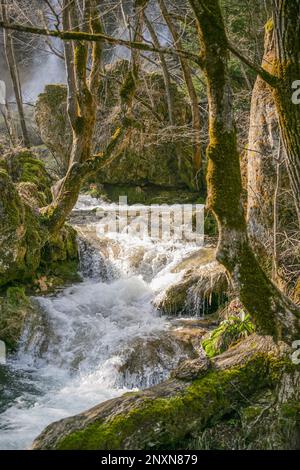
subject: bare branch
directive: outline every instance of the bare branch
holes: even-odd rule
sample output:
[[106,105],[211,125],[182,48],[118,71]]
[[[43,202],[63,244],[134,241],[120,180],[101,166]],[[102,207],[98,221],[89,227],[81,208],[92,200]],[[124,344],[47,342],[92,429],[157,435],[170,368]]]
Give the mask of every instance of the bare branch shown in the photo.
[[250,68],[255,72],[267,83],[271,86],[271,87],[276,88],[278,87],[280,82],[278,78],[274,75],[271,74],[266,70],[262,67],[260,65],[256,64],[248,58],[247,58],[236,49],[233,45],[228,42],[227,45],[229,51],[233,53],[236,57]]
[[191,60],[201,67],[202,65],[202,60],[198,55],[181,49],[162,47],[158,48],[142,42],[125,40],[117,38],[101,33],[90,33],[79,31],[60,31],[48,30],[41,28],[28,26],[19,24],[9,23],[2,20],[0,22],[0,28],[38,35],[59,38],[66,41],[71,40],[94,42],[99,41],[114,45],[118,45],[143,51],[160,53],[184,57]]

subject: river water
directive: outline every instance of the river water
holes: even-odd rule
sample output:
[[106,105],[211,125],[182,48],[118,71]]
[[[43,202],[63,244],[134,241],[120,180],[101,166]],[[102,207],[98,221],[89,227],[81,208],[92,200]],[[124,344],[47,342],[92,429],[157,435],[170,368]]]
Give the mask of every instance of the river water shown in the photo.
[[[80,256],[81,260],[82,282],[75,284],[52,296],[34,298],[38,313],[28,320],[18,351],[14,356],[9,358],[5,366],[0,366],[0,449],[28,449],[34,439],[50,422],[78,413],[108,399],[118,396],[129,390],[146,387],[162,380],[168,375],[170,369],[177,364],[183,353],[179,350],[166,358],[161,357],[153,364],[147,365],[135,373],[125,374],[120,372],[138,341],[143,341],[146,346],[149,339],[158,338],[170,328],[170,321],[156,311],[152,301],[171,283],[180,278],[181,274],[172,272],[172,268],[182,259],[199,248],[192,243],[170,240],[165,241],[137,238],[127,233],[109,233],[105,236],[115,249],[108,249],[106,258],[99,255],[95,249],[88,249],[86,243],[81,243]],[[100,203],[82,196],[76,208],[82,211],[95,208]],[[167,353],[163,351],[157,354],[162,356]]]

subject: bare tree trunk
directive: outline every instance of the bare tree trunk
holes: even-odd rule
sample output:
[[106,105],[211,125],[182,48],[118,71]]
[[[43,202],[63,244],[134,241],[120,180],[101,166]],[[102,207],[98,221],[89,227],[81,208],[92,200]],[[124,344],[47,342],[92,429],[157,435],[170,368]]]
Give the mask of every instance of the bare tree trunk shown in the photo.
[[276,54],[275,73],[279,80],[278,86],[273,91],[279,119],[283,145],[285,150],[288,172],[297,210],[298,219],[300,224],[300,106],[293,103],[292,99],[293,87],[293,83],[300,79],[300,50],[299,46],[300,42],[300,0],[273,0],[273,11]]
[[226,268],[230,274],[235,287],[244,306],[249,312],[261,332],[288,341],[299,338],[300,328],[300,310],[282,293],[276,287],[265,274],[258,262],[250,245],[248,237],[242,199],[242,186],[239,156],[236,139],[236,129],[233,115],[231,91],[229,81],[227,40],[222,16],[218,0],[189,0],[199,24],[199,31],[206,78],[209,104],[209,128],[210,142],[207,150],[208,162],[207,182],[208,186],[208,202],[217,219],[219,228],[219,241],[217,253],[217,258]]
[[278,260],[278,239],[279,217],[279,210],[278,203],[280,184],[281,166],[280,157],[281,147],[279,142],[278,159],[276,163],[276,182],[274,194],[274,200],[273,205],[274,209],[273,211],[274,215],[273,232],[273,259],[272,274],[272,278],[273,282],[278,283],[278,267],[279,269]]
[[[247,158],[247,216],[248,230],[252,246],[262,265],[271,275],[273,250],[274,206],[276,179],[276,162],[280,138],[280,133],[277,113],[275,104],[270,86],[258,75],[253,89],[251,103]],[[275,51],[273,33],[266,27],[264,55],[262,61],[262,66],[270,70],[273,66],[275,58]]]
[[[199,141],[201,133],[201,118],[198,101],[198,97],[193,83],[191,70],[188,63],[186,59],[182,57],[179,57],[185,81],[190,99],[191,104],[193,127],[195,135],[194,146],[194,167],[197,174],[201,168],[202,162],[202,153],[201,144]],[[175,26],[170,15],[166,6],[164,0],[158,0],[159,5],[163,16],[173,38],[174,43],[177,48],[183,48],[182,43]]]
[[[174,125],[174,108],[171,91],[171,80],[164,54],[160,53],[159,56],[164,80],[168,109],[169,121],[172,126]],[[150,34],[152,40],[155,47],[160,48],[160,43],[154,28],[151,22],[148,18],[146,14],[144,14],[144,18],[145,24]]]
[[[4,46],[6,58],[12,82],[19,116],[23,143],[25,147],[30,148],[30,141],[27,129],[24,111],[21,88],[18,69],[17,63],[15,58],[13,38],[12,32],[8,30],[4,30]],[[2,16],[4,21],[8,21],[7,14],[7,10],[6,1],[2,0]]]

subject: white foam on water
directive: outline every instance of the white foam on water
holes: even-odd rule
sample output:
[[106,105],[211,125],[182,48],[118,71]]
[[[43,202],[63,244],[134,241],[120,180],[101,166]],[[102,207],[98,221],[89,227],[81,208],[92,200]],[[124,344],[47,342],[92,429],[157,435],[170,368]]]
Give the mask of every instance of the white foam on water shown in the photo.
[[[7,367],[10,374],[19,376],[22,383],[21,392],[12,394],[12,398],[0,416],[0,449],[25,449],[29,447],[36,436],[51,422],[80,412],[106,400],[120,395],[129,389],[139,386],[132,375],[132,382],[125,387],[120,384],[119,367],[125,362],[122,353],[133,339],[155,336],[169,328],[169,322],[156,311],[151,302],[156,295],[170,284],[179,278],[181,274],[171,272],[173,266],[185,256],[200,247],[177,243],[135,239],[132,235],[111,233],[111,239],[119,244],[121,249],[117,259],[109,258],[109,263],[115,265],[119,278],[109,277],[104,280],[96,276],[85,278],[83,282],[72,286],[55,296],[36,298],[41,314],[36,318],[31,319],[26,326],[18,353],[8,361]],[[93,208],[98,202],[82,196],[76,208]],[[156,379],[155,370],[144,368],[149,376],[142,379],[144,383],[153,383]],[[157,377],[164,377],[164,370],[158,370]],[[91,263],[97,263],[96,259],[91,256]]]

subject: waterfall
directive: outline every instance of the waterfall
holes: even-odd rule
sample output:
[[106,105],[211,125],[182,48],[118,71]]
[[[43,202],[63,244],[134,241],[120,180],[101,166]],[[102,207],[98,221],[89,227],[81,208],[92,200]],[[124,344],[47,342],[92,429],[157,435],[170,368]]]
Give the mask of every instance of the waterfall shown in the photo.
[[[95,238],[91,244],[88,236],[80,237],[80,267],[82,282],[73,285],[54,295],[34,298],[38,313],[28,320],[17,353],[9,359],[5,369],[5,388],[2,393],[0,403],[0,449],[27,449],[35,437],[51,422],[82,411],[103,401],[118,396],[127,391],[150,386],[164,380],[181,359],[187,357],[187,351],[168,332],[170,328],[170,320],[160,315],[154,307],[152,301],[157,294],[180,277],[180,273],[172,273],[172,267],[187,255],[197,249],[193,244],[134,239],[132,234],[122,234],[110,233],[104,242]],[[98,203],[82,197],[74,211],[91,210]]]

